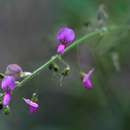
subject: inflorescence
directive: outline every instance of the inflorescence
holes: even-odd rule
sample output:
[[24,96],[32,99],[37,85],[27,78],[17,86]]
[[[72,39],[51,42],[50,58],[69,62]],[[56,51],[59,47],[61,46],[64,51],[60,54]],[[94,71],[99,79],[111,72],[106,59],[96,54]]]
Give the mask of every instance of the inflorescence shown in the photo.
[[[1,89],[2,91],[0,97],[0,109],[3,109],[4,114],[8,114],[10,109],[11,98],[14,91],[17,87],[21,86],[21,83],[25,81],[23,80],[27,80],[34,74],[30,72],[24,72],[22,68],[19,65],[15,64],[11,64],[7,66],[4,74],[1,74],[0,79],[1,77]],[[62,81],[64,77],[68,76],[68,75],[70,71],[70,66],[62,59],[61,55],[63,55],[65,51],[66,47],[68,47],[74,41],[75,37],[75,33],[73,29],[66,27],[61,27],[56,35],[56,38],[58,43],[57,52],[58,55],[56,55],[57,57],[53,60],[57,59],[56,58],[60,60],[65,67],[62,71],[59,71],[60,69],[59,65],[54,61],[52,60],[48,67],[51,70],[58,74],[61,77]],[[32,113],[37,112],[39,108],[38,99],[35,93],[34,93],[31,99],[27,98],[23,98],[23,100],[27,105],[29,109],[29,112]],[[93,87],[91,78],[94,70],[95,69],[92,69],[87,73],[82,73],[82,81],[84,88],[89,89]]]
[[[25,83],[30,80],[36,75],[46,68],[47,67],[52,71],[59,75],[61,78],[60,82],[62,82],[64,78],[65,77],[69,75],[71,69],[69,65],[64,60],[62,56],[65,53],[70,50],[74,48],[85,40],[90,37],[92,37],[98,34],[102,34],[105,31],[118,29],[121,27],[117,27],[115,26],[113,27],[112,27],[104,29],[98,29],[86,35],[78,40],[74,42],[76,36],[74,30],[68,27],[64,27],[60,28],[57,34],[56,33],[56,38],[58,43],[57,50],[56,49],[57,54],[55,55],[49,60],[47,62],[31,73],[32,72],[25,72],[19,65],[15,64],[11,64],[7,66],[5,71],[4,74],[0,74],[1,84],[0,103],[0,109],[2,109],[5,114],[9,114],[10,110],[11,98],[16,88],[19,88],[25,84],[23,83]],[[92,79],[95,68],[90,68],[87,73],[85,69],[85,71],[81,71],[80,76],[81,74],[81,82],[84,88],[88,90],[91,90],[93,87],[93,79]],[[27,98],[23,97],[23,100],[28,107],[29,108],[29,112],[32,113],[36,112],[39,110],[39,106],[37,94],[35,93],[34,93],[31,98]],[[61,69],[58,63],[56,62],[57,60],[61,61],[61,62],[65,67]],[[63,83],[60,83],[60,87],[62,84]]]

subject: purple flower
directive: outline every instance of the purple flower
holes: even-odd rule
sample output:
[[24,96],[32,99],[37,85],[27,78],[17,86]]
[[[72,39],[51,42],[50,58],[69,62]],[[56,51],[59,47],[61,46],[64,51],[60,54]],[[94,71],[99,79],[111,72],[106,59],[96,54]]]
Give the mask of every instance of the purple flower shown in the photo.
[[92,74],[94,70],[95,69],[91,69],[90,71],[89,69],[89,72],[84,74],[82,82],[84,87],[87,89],[89,89],[93,88],[93,85],[91,79]]
[[11,98],[11,94],[7,92],[6,94],[5,92],[5,94],[2,101],[3,106],[8,106],[10,102]]
[[73,42],[73,41],[75,38],[75,34],[73,30],[67,27],[63,27],[58,31],[57,36],[58,43],[59,42],[63,44],[68,44],[72,42]]
[[60,43],[57,49],[57,53],[62,54],[63,54],[65,49],[65,45],[61,44]]
[[29,99],[23,98],[23,99],[28,106],[29,108],[30,113],[36,112],[38,110],[39,106],[37,103]]
[[14,76],[17,80],[20,76],[20,75],[23,71],[21,67],[19,65],[15,64],[11,64],[7,66],[5,73],[7,75]]
[[16,85],[15,80],[16,79],[12,76],[5,76],[2,81],[1,86],[2,90],[6,92],[8,92],[13,91]]
[[57,53],[63,54],[64,53],[64,49],[65,49],[67,45],[73,42],[75,38],[75,34],[73,30],[67,27],[62,27],[58,32],[56,36],[56,38],[59,44],[58,46]]

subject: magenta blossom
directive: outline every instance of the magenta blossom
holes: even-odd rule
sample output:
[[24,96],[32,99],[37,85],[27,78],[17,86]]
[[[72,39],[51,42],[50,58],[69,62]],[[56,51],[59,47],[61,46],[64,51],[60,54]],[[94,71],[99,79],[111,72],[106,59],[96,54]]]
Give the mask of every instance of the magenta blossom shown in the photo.
[[73,42],[73,41],[75,38],[75,34],[73,30],[67,27],[63,27],[58,31],[57,36],[58,43],[59,42],[63,44],[68,44],[72,42]]
[[2,81],[1,86],[2,90],[6,92],[8,92],[13,91],[16,85],[15,80],[16,79],[12,76],[5,76]]
[[39,106],[37,103],[29,99],[23,98],[23,99],[28,106],[29,108],[30,113],[36,112],[38,110]]
[[73,42],[75,38],[75,34],[73,30],[67,27],[62,27],[58,32],[56,38],[59,44],[57,49],[57,53],[62,54],[64,53],[64,50],[67,45]]
[[60,54],[64,54],[65,46],[66,45],[60,44],[59,45],[57,49],[57,52]]
[[6,94],[5,92],[5,94],[2,101],[3,106],[8,106],[10,102],[11,98],[11,94],[7,92]]
[[89,69],[89,72],[84,74],[83,76],[83,80],[82,81],[83,85],[86,89],[90,89],[94,87],[93,86],[91,79],[92,74],[94,70],[95,69],[91,69],[90,71]]

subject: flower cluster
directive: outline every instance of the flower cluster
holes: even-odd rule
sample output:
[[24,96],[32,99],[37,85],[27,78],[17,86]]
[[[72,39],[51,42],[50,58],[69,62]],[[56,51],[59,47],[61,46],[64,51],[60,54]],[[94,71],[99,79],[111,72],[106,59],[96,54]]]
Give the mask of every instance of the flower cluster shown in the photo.
[[19,65],[15,64],[11,64],[9,65],[8,65],[6,69],[4,78],[2,80],[1,85],[1,89],[2,89],[4,93],[3,99],[2,103],[4,107],[5,105],[5,107],[9,105],[11,100],[11,95],[16,86],[16,82],[20,77],[20,75],[23,71],[21,67]]
[[[3,78],[1,82],[1,88],[3,92],[2,99],[2,104],[1,104],[4,108],[8,108],[11,100],[11,96],[13,92],[16,87],[18,81],[22,78],[28,76],[32,75],[31,74],[30,72],[23,72],[22,68],[19,65],[15,64],[11,64],[9,65],[8,65],[5,71],[5,73]],[[31,105],[34,109],[35,107],[34,103],[35,105],[36,103],[30,100],[30,106],[31,112],[35,112],[33,111],[35,110],[31,109]],[[28,104],[29,104],[29,99],[26,99],[26,101],[24,97],[24,101]],[[38,108],[38,103],[37,106]]]
[[[25,80],[26,82],[29,78],[26,76],[31,76],[32,74],[32,78],[36,73],[40,72],[41,68],[40,69],[38,68],[33,74],[29,72],[23,72],[22,68],[19,65],[15,64],[12,64],[8,65],[3,76],[0,73],[1,83],[1,88],[3,92],[0,96],[0,109],[5,108],[5,113],[8,113],[8,111],[11,99],[12,94],[16,87],[21,85],[24,81],[19,85],[17,85],[21,79],[26,78]],[[58,32],[56,36],[58,43],[57,53],[60,54],[64,54],[65,48],[74,41],[75,37],[75,32],[71,29],[67,27],[62,27]],[[61,55],[57,55],[59,60],[65,65],[65,66],[64,70],[62,65],[61,69],[60,66],[55,62],[57,61],[52,61],[50,64],[49,61],[43,65],[48,64],[49,64],[49,69],[57,73],[61,76],[61,80],[59,81],[62,81],[64,77],[68,76],[68,75],[70,72],[70,66],[62,59]],[[32,113],[36,112],[39,108],[38,99],[36,93],[34,93],[31,99],[27,98],[23,98],[23,100],[27,105],[29,109],[30,113]],[[85,89],[92,89],[93,87],[92,80],[91,78],[94,71],[94,69],[92,69],[87,72],[87,73],[82,72],[81,74],[82,78],[82,83]],[[61,70],[62,68],[62,72]]]

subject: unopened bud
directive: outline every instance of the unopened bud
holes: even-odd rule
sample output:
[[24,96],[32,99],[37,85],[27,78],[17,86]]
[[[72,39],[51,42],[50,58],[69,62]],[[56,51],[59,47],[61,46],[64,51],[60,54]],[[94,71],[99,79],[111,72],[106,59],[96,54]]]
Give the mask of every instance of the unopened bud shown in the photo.
[[26,76],[31,76],[33,74],[30,72],[22,72],[20,75],[21,78],[28,77]]

